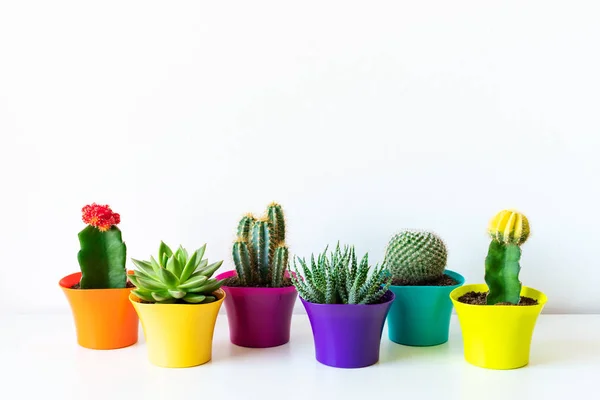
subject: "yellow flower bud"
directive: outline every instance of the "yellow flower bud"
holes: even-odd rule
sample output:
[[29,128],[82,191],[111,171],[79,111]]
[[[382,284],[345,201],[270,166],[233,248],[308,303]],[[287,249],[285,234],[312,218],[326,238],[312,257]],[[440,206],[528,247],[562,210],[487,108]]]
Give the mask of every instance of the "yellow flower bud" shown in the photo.
[[525,215],[514,211],[504,210],[494,216],[490,222],[488,228],[488,232],[494,240],[506,244],[522,245],[528,238],[530,233],[530,228],[528,220]]

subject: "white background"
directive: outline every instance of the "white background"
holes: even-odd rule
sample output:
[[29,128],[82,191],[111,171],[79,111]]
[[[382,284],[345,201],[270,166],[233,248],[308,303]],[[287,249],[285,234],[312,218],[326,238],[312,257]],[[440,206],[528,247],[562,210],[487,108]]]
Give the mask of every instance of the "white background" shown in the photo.
[[507,0],[500,2],[468,0],[378,1],[105,1],[101,2],[4,0],[0,4],[1,253],[0,309],[26,312],[65,311],[69,308],[56,282],[64,275],[77,271],[78,233],[83,227],[79,209],[89,202],[109,203],[120,215],[129,257],[144,258],[156,252],[160,240],[193,248],[207,242],[209,260],[225,259],[223,270],[231,268],[230,251],[238,218],[248,211],[260,213],[272,199],[284,204],[288,222],[288,243],[292,253],[305,256],[339,240],[356,245],[359,255],[368,251],[373,262],[380,261],[389,236],[403,228],[433,229],[445,239],[450,251],[448,267],[465,275],[469,282],[481,282],[488,241],[485,231],[488,220],[503,208],[517,208],[529,217],[533,233],[523,248],[521,281],[548,294],[547,312],[600,313],[598,249],[600,149],[600,7],[596,1]]

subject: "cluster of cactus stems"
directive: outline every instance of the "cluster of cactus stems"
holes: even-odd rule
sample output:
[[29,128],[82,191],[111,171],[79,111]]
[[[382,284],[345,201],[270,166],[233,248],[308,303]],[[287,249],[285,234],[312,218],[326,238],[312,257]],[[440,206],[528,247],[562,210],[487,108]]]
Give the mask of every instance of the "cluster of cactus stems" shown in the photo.
[[[335,250],[328,255],[327,249],[315,259],[311,254],[310,269],[305,260],[297,257],[294,262],[294,272],[291,279],[294,285],[303,299],[309,302],[321,304],[371,304],[379,302],[388,290],[391,283],[391,273],[385,267],[376,265],[369,276],[370,268],[367,253],[358,264],[354,247],[344,246],[343,251],[338,244]],[[299,271],[296,259],[303,270]]]
[[146,302],[166,304],[181,303],[197,304],[214,302],[217,298],[213,293],[221,287],[222,281],[211,278],[215,271],[221,266],[223,261],[219,261],[211,264],[203,258],[206,248],[206,244],[190,255],[181,245],[174,253],[165,243],[161,242],[158,253],[158,261],[151,256],[149,261],[132,260],[137,267],[130,279],[136,287],[132,292],[138,297]]
[[417,284],[435,280],[442,277],[444,273],[447,261],[447,249],[442,239],[432,232],[412,230],[404,230],[393,236],[390,240],[386,249],[384,263],[390,270],[394,278],[394,283],[407,284]]
[[82,208],[82,219],[87,225],[78,235],[80,250],[77,256],[82,276],[79,285],[80,289],[94,289],[125,288],[127,284],[126,259],[126,246],[122,239],[121,230],[116,226],[120,221],[120,215],[113,212],[108,205],[98,205],[94,203]]
[[288,263],[289,252],[285,242],[285,221],[283,211],[280,205],[275,202],[268,206],[265,216],[258,219],[251,215],[244,216],[239,222],[237,232],[237,239],[233,246],[232,254],[240,286],[282,287]]
[[485,262],[485,280],[489,289],[487,300],[487,305],[504,304],[519,304],[520,296],[522,286],[519,280],[521,250],[520,246],[528,239],[530,232],[528,219],[522,213],[504,210],[497,214],[489,223],[488,232],[492,239]]

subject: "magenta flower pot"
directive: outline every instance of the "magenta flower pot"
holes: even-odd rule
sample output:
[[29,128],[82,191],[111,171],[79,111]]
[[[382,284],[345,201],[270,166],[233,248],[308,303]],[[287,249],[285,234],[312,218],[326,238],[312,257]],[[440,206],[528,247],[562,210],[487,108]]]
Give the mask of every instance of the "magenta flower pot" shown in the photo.
[[337,368],[359,368],[369,366],[379,362],[380,344],[385,320],[395,296],[392,291],[388,291],[385,295],[382,303],[367,305],[343,304],[317,304],[301,300],[307,312],[311,325],[314,339],[316,358],[320,363]]
[[[297,295],[296,289],[292,286],[280,288],[233,287],[221,286],[226,293],[225,303],[230,333],[230,339],[233,344],[244,347],[257,348],[265,348],[278,346],[288,343],[290,338],[290,329],[293,310]],[[218,275],[215,279],[222,280],[236,275],[236,271],[232,270]]]

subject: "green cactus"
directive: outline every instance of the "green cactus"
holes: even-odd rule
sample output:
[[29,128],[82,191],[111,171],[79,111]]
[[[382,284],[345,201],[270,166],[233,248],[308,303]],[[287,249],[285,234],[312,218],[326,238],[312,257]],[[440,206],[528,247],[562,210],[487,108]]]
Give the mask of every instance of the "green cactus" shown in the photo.
[[174,253],[166,244],[161,241],[158,254],[158,261],[151,257],[149,261],[132,260],[137,268],[129,278],[137,288],[131,292],[146,302],[166,304],[181,303],[188,303],[193,304],[213,302],[217,300],[213,293],[221,287],[222,281],[211,278],[215,271],[221,266],[223,261],[219,261],[209,265],[207,260],[202,258],[205,252],[206,244],[190,255],[181,245]]
[[103,232],[92,226],[87,226],[78,235],[81,248],[78,254],[78,260],[82,274],[80,285],[81,289],[125,288],[127,281],[127,274],[125,266],[126,262],[126,246],[122,239],[121,232],[115,225],[108,230]]
[[387,292],[391,283],[391,273],[385,267],[376,265],[372,270],[371,276],[369,274],[370,268],[367,254],[362,258],[361,263],[357,263],[354,247],[344,246],[343,252],[338,244],[335,251],[327,255],[327,249],[315,259],[313,254],[311,258],[311,267],[309,268],[305,260],[297,258],[302,270],[301,274],[294,259],[294,274],[292,274],[292,282],[303,299],[312,303],[325,304],[371,304],[379,302]]
[[252,227],[252,233],[251,244],[256,260],[256,266],[258,273],[260,282],[266,282],[270,271],[271,262],[273,258],[271,251],[272,246],[271,229],[267,220],[257,220]]
[[485,280],[489,289],[486,299],[488,306],[500,303],[509,304],[518,304],[520,300],[520,294],[522,285],[519,279],[521,250],[520,246],[528,239],[530,232],[529,223],[525,215],[513,211],[503,210],[490,221],[488,232],[492,239],[485,262]]
[[447,263],[447,249],[442,239],[433,233],[424,231],[404,230],[392,237],[387,247],[384,260],[384,264],[391,270],[395,282],[412,285],[435,280],[442,277]]
[[109,206],[94,204],[83,207],[82,211],[83,215],[82,219],[87,225],[78,235],[80,250],[77,256],[82,276],[79,285],[80,289],[94,289],[125,288],[127,283],[126,258],[126,246],[122,239],[121,230],[116,226],[120,221],[120,215],[112,212]]
[[288,264],[288,249],[285,244],[285,221],[283,211],[279,204],[273,203],[268,206],[264,218],[257,219],[251,215],[244,216],[239,222],[237,232],[237,239],[233,246],[232,255],[236,270],[239,284],[243,286],[262,286],[279,287],[283,285],[285,272]]
[[245,284],[257,278],[253,277],[255,269],[253,263],[255,261],[250,252],[250,248],[248,242],[239,240],[234,243],[233,248],[232,256],[235,264],[238,278],[241,283]]
[[267,217],[271,224],[273,232],[273,241],[276,243],[285,243],[285,221],[283,212],[282,208],[279,204],[273,203],[267,208]]
[[238,229],[237,234],[238,238],[249,242],[251,237],[252,227],[256,220],[253,216],[249,214],[243,217],[240,221],[238,225]]

